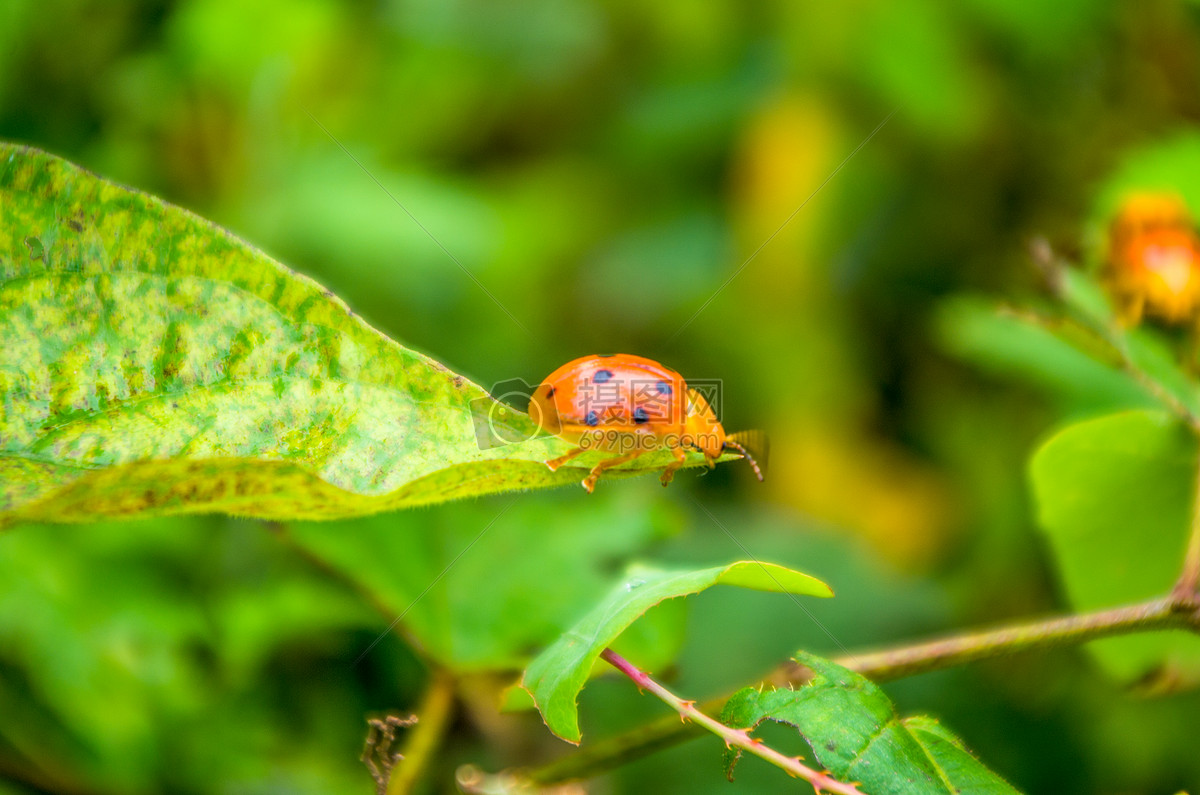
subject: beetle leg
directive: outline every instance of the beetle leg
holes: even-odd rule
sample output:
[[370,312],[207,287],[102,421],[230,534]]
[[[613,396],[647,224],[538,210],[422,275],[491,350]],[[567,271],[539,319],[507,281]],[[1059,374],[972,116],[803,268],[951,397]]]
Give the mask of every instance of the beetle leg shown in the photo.
[[552,472],[557,470],[561,466],[586,451],[583,447],[577,447],[564,455],[545,462],[546,465]]
[[681,447],[674,447],[672,450],[675,460],[670,463],[663,472],[660,478],[662,484],[665,488],[672,480],[676,471],[683,466],[686,461],[686,455]]
[[591,494],[596,482],[604,470],[609,468],[632,460],[648,452],[648,450],[637,450],[627,454],[604,460],[595,465],[589,474],[582,482],[583,487]]

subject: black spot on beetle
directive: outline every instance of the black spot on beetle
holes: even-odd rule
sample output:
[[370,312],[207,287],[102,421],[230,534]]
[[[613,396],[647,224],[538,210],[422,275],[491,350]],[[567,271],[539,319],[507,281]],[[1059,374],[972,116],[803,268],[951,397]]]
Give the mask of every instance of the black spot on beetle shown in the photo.
[[666,381],[660,381],[656,384],[656,388],[659,394],[667,396],[671,395],[673,391],[670,383]]
[[643,424],[649,421],[649,416],[645,409],[640,406],[633,411],[633,419],[636,424]]
[[601,384],[610,381],[613,376],[612,370],[602,369],[596,371],[592,376],[593,383],[597,383]]
[[595,426],[599,424],[599,418],[598,413],[594,411],[589,411],[585,418],[585,423],[589,426]]
[[550,386],[546,393],[546,398],[548,399],[553,397],[556,393],[556,387]]

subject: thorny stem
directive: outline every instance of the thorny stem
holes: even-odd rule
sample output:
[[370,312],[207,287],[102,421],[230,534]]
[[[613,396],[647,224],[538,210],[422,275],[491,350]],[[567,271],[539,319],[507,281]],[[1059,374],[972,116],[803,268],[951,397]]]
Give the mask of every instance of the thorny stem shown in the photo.
[[[1011,626],[968,633],[927,642],[837,658],[838,663],[877,681],[896,679],[971,662],[1080,643],[1110,636],[1177,628],[1200,632],[1200,598],[1194,592],[1184,597],[1178,589],[1168,597],[1085,614],[1049,618]],[[696,726],[668,719],[657,721],[565,757],[530,772],[527,777],[535,783],[548,784],[591,776],[702,734]],[[777,686],[801,684],[808,678],[808,670],[790,661],[778,668],[764,680]],[[720,710],[728,696],[705,701],[699,708],[706,712]]]
[[864,795],[853,785],[837,781],[826,774],[808,767],[795,757],[790,757],[775,750],[753,737],[744,729],[734,729],[710,717],[696,707],[694,702],[681,699],[611,649],[607,648],[600,654],[603,658],[631,679],[639,688],[650,692],[678,712],[683,722],[691,721],[723,739],[727,746],[736,747],[761,758],[793,775],[809,782],[817,792],[826,791],[840,795]]
[[431,678],[423,699],[417,710],[418,721],[408,734],[406,742],[401,752],[402,763],[395,765],[388,780],[386,795],[407,795],[414,791],[418,782],[437,750],[447,727],[453,706],[455,683],[453,677],[446,671],[436,668],[431,673]]

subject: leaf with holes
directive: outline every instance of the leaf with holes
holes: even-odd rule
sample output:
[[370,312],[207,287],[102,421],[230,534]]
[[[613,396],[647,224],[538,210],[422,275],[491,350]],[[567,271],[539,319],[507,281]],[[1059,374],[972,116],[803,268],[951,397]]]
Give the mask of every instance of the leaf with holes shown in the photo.
[[786,567],[754,561],[742,561],[725,566],[699,570],[669,571],[635,565],[601,603],[531,662],[524,674],[522,685],[532,696],[549,729],[564,740],[576,743],[581,739],[576,700],[601,652],[646,611],[665,600],[697,593],[717,584],[733,585],[756,590],[824,597],[833,596],[830,588],[820,580]]
[[[814,672],[813,678],[801,688],[760,691],[750,687],[736,693],[726,704],[720,719],[731,727],[752,730],[766,720],[794,726],[810,747],[816,760],[838,780],[858,782],[860,790],[871,795],[952,795],[968,792],[978,795],[1016,795],[1017,790],[973,756],[955,735],[928,717],[899,718],[889,698],[872,681],[820,657],[799,651],[794,659]],[[733,747],[726,751],[726,769],[731,780],[741,751]]]
[[[480,386],[380,334],[314,281],[291,271],[221,228],[148,195],[110,183],[52,155],[0,142],[0,525],[20,521],[90,521],[104,517],[220,512],[275,519],[346,517],[500,491],[577,483],[598,453],[553,474],[541,463],[571,448],[557,438],[535,438],[531,419],[492,400]],[[672,458],[665,452],[647,456],[613,475],[625,476],[663,468]],[[689,454],[689,465],[704,463],[700,454]]]

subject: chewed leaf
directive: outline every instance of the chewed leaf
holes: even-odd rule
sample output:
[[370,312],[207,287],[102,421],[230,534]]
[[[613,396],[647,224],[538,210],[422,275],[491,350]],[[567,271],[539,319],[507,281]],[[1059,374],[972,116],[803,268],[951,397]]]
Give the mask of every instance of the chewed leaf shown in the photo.
[[[870,680],[822,658],[799,651],[794,659],[814,672],[813,678],[801,688],[759,691],[749,687],[732,696],[722,713],[721,721],[735,728],[752,729],[767,720],[794,726],[809,745],[816,760],[837,779],[857,781],[861,790],[872,795],[955,795],[968,792],[983,795],[1015,795],[1018,791],[974,757],[954,734],[928,717],[900,718],[885,693]],[[730,750],[725,757],[727,772],[731,778],[739,755]]]
[[734,585],[756,590],[825,597],[833,596],[827,584],[813,577],[785,567],[753,561],[742,561],[725,566],[700,570],[672,571],[634,567],[599,605],[529,664],[521,683],[531,693],[549,729],[567,741],[578,742],[581,736],[578,724],[577,697],[602,651],[645,611],[665,600],[696,593],[718,584]]
[[[347,517],[478,494],[578,482],[591,458],[553,474],[541,463],[570,449],[562,440],[536,436],[529,417],[493,402],[484,389],[422,354],[406,349],[369,326],[333,294],[211,223],[142,193],[113,184],[45,152],[0,142],[0,525],[17,521],[87,521],[117,516],[220,512],[280,519]],[[665,452],[646,456],[615,476],[658,470],[671,461]],[[691,454],[689,465],[703,464],[703,456]]]

